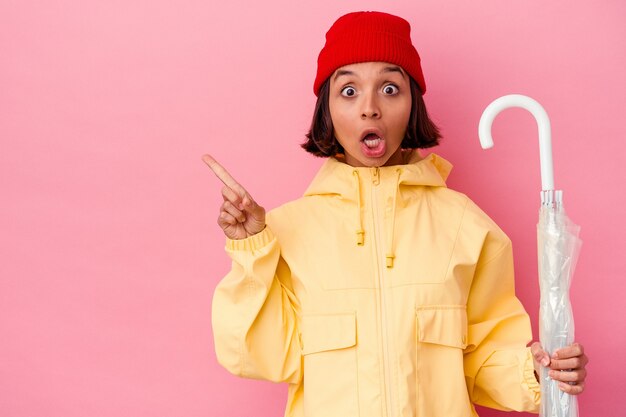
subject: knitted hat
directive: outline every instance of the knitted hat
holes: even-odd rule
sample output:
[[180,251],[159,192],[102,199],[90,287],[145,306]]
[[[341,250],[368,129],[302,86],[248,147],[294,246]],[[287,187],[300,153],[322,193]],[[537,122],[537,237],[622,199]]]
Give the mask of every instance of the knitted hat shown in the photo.
[[387,62],[401,66],[419,85],[424,94],[426,87],[420,63],[420,58],[411,41],[409,23],[400,17],[380,12],[366,11],[349,13],[339,18],[326,33],[326,43],[318,57],[318,65],[316,78],[314,84],[314,93],[318,96],[320,87],[329,76],[338,68],[349,64],[374,61]]

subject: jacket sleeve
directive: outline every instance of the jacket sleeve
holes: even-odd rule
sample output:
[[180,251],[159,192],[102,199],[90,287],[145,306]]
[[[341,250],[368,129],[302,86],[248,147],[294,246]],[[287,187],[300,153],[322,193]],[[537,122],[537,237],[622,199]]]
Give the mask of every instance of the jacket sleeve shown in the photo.
[[301,377],[301,350],[298,333],[296,316],[297,302],[292,289],[289,268],[281,257],[278,240],[267,226],[262,232],[241,240],[233,240],[227,239],[226,250],[232,260],[232,269],[217,286],[213,296],[212,311],[212,323],[217,361],[230,372],[242,377],[282,382],[297,383]]
[[521,303],[515,295],[512,246],[508,237],[499,231],[490,232],[481,254],[475,272],[467,303],[468,319],[468,346],[465,351],[464,361],[465,373],[469,394],[475,404],[502,410],[508,410],[538,412],[540,397],[540,387],[534,375],[533,359],[527,344],[532,338],[529,318]]

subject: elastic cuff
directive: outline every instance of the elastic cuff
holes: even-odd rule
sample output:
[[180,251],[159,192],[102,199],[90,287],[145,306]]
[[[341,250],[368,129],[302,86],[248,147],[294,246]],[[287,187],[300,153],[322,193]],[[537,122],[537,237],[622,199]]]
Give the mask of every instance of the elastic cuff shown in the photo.
[[530,348],[526,348],[526,358],[521,364],[522,368],[523,384],[527,390],[531,392],[534,396],[534,401],[537,405],[540,403],[541,391],[540,385],[535,376],[534,364],[533,357],[531,353]]
[[266,226],[262,231],[258,233],[248,237],[244,239],[226,239],[226,245],[225,249],[228,251],[249,251],[261,249],[275,239],[273,232]]

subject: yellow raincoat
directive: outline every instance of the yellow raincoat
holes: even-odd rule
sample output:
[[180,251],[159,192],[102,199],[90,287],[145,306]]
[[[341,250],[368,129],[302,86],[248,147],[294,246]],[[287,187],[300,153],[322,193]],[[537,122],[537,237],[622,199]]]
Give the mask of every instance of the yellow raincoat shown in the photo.
[[529,318],[514,293],[512,247],[509,238],[467,197],[444,186],[452,165],[433,153],[422,160],[414,151],[405,165],[376,168],[352,167],[333,158],[327,160],[302,198],[268,212],[266,229],[244,240],[227,240],[226,249],[233,261],[230,273],[217,285],[213,301],[212,319],[217,360],[234,375],[289,383],[286,417],[462,417],[477,416],[473,403],[506,410],[538,411],[540,393],[527,343],[532,339]]

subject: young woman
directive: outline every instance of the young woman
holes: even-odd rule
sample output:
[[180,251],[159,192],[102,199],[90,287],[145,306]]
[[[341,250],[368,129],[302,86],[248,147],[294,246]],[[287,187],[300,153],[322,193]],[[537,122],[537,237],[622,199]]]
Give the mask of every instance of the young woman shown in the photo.
[[419,56],[411,42],[409,24],[399,17],[377,12],[357,12],[340,17],[329,30],[320,55],[314,89],[318,99],[305,150],[328,158],[302,198],[268,212],[210,156],[203,158],[225,185],[218,222],[227,237],[226,249],[233,261],[232,271],[220,282],[214,294],[212,319],[218,361],[233,374],[290,384],[285,416],[373,416],[476,416],[473,403],[506,410],[537,411],[541,395],[534,370],[547,365],[563,390],[575,395],[583,391],[587,359],[578,343],[549,355],[536,343],[527,348],[531,335],[529,319],[514,292],[511,242],[498,226],[464,195],[446,188],[445,182],[452,165],[433,153],[423,158],[415,149],[436,146],[440,133],[427,115],[422,96],[426,89]]

